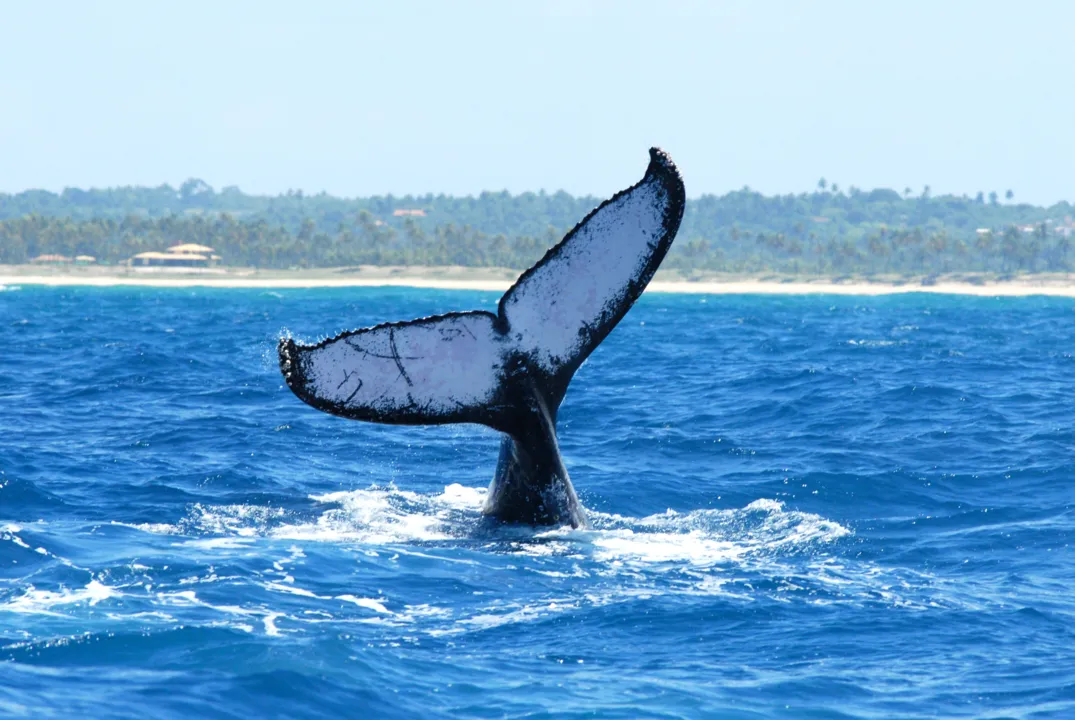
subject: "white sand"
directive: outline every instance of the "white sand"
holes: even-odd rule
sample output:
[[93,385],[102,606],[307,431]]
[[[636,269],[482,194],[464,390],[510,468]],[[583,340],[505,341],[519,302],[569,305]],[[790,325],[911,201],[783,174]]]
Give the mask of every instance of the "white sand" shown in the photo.
[[[44,285],[49,286],[134,286],[172,288],[201,287],[224,288],[266,288],[406,287],[457,290],[505,291],[512,283],[517,273],[508,270],[479,268],[367,267],[345,272],[330,269],[286,271],[218,270],[189,271],[131,270],[104,267],[46,268],[31,266],[0,266],[0,286]],[[983,277],[973,283],[954,278],[941,278],[934,284],[882,282],[859,279],[838,282],[823,278],[755,279],[741,277],[703,277],[697,280],[675,279],[675,274],[666,274],[650,283],[647,292],[710,294],[760,294],[783,295],[803,294],[880,295],[907,293],[959,294],[990,297],[1035,295],[1075,297],[1075,275],[1027,275],[1004,281]]]
[[1075,281],[1065,285],[1037,283],[1017,280],[980,285],[968,283],[953,282],[922,285],[861,282],[836,283],[824,281],[812,282],[772,282],[750,280],[715,283],[711,282],[652,282],[646,291],[661,292],[714,294],[761,294],[784,295],[807,294],[864,295],[885,295],[907,293],[957,294],[989,297],[1042,295],[1066,297],[1075,297]]
[[96,287],[131,286],[169,288],[206,287],[215,288],[261,288],[265,289],[298,288],[371,287],[394,286],[439,289],[468,290],[489,290],[504,291],[511,285],[511,281],[434,279],[402,276],[378,278],[276,277],[198,276],[183,277],[169,276],[150,277],[93,275],[81,276],[50,275],[0,275],[0,285],[9,286],[41,285],[50,286],[91,286]]

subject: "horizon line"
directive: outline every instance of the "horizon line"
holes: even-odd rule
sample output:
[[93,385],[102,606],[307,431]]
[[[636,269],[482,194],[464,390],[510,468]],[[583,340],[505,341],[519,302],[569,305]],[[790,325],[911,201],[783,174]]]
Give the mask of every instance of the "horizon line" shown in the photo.
[[[14,197],[37,192],[60,196],[69,191],[86,192],[111,192],[130,189],[155,190],[166,188],[180,196],[182,188],[189,183],[197,183],[201,185],[193,195],[210,194],[218,196],[235,191],[248,198],[326,197],[346,201],[381,198],[416,198],[433,197],[456,198],[478,198],[486,194],[515,197],[529,194],[551,196],[563,193],[575,199],[601,199],[602,195],[591,193],[576,194],[564,189],[550,190],[544,188],[514,192],[507,189],[485,189],[475,193],[457,194],[427,191],[422,193],[412,192],[400,194],[391,192],[367,195],[334,194],[324,189],[311,193],[297,187],[275,193],[246,192],[236,185],[226,185],[216,188],[199,178],[192,177],[177,186],[167,182],[156,185],[136,184],[82,187],[65,185],[61,191],[32,186],[18,191],[0,191],[0,196]],[[708,192],[687,196],[688,201],[711,197],[719,198],[744,192],[772,198],[791,197],[799,198],[814,195],[842,196],[848,198],[869,194],[879,190],[895,192],[901,200],[912,200],[950,198],[975,201],[980,193],[984,196],[988,204],[1017,206],[1022,205],[1046,208],[1061,204],[1075,204],[1075,200],[1061,199],[1046,204],[1020,200],[1010,187],[1002,192],[994,189],[960,193],[946,192],[934,194],[928,184],[917,192],[906,186],[902,192],[895,187],[879,186],[868,189],[852,184],[828,183],[824,189],[817,186],[812,190],[782,193],[768,193],[746,185],[722,193]],[[993,192],[998,196],[995,204],[989,198]],[[1009,193],[1014,194],[1010,200],[1004,197]]]

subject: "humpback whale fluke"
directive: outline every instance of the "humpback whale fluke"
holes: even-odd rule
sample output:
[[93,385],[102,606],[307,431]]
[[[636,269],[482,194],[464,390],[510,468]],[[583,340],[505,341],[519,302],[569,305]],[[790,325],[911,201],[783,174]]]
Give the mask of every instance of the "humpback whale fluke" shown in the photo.
[[499,462],[483,512],[513,523],[586,525],[586,519],[561,458],[556,435],[556,414],[575,371],[624,316],[644,290],[666,254],[679,227],[685,204],[684,184],[674,164],[664,151],[653,147],[644,179],[598,206],[511,287],[500,300],[497,314],[484,311],[458,312],[346,332],[313,345],[299,345],[289,338],[280,339],[279,363],[288,387],[303,401],[322,411],[353,419],[398,424],[481,423],[504,433]]

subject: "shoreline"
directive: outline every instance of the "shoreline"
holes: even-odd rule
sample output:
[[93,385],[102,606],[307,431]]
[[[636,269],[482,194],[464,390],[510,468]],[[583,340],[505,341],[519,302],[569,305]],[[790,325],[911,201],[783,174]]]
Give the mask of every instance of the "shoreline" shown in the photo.
[[[445,290],[506,291],[520,272],[497,268],[437,267],[394,267],[362,266],[354,268],[278,271],[261,271],[250,269],[216,269],[188,271],[102,267],[97,266],[56,268],[20,265],[0,267],[0,287],[31,285],[52,286],[189,288],[294,289],[365,287],[403,287]],[[988,275],[956,274],[928,279],[884,277],[829,278],[806,276],[707,274],[692,273],[689,277],[672,270],[658,273],[645,292],[707,295],[736,294],[792,295],[819,294],[872,296],[913,293],[952,294],[989,297],[1019,297],[1032,296],[1075,297],[1075,274],[1035,274],[1003,279]]]

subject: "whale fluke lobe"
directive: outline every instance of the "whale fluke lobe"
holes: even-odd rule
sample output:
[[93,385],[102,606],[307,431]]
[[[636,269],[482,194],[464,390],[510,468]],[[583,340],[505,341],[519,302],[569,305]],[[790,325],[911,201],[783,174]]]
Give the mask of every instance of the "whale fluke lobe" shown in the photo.
[[351,331],[312,345],[300,345],[285,337],[279,343],[280,367],[289,388],[303,401],[328,413],[359,420],[399,424],[481,423],[506,434],[484,512],[506,520],[526,523],[586,525],[585,517],[560,457],[555,430],[556,413],[576,370],[631,308],[653,276],[675,238],[685,207],[684,186],[675,165],[663,151],[654,147],[644,179],[598,206],[519,279],[500,299],[497,314],[481,311],[455,313]]
[[489,423],[500,382],[502,366],[501,338],[495,327],[497,317],[485,311],[450,314],[398,323],[390,323],[346,333],[314,345],[300,346],[290,339],[281,340],[279,351],[281,368],[288,385],[299,398],[320,410],[352,419],[399,424],[427,424],[465,422]]

